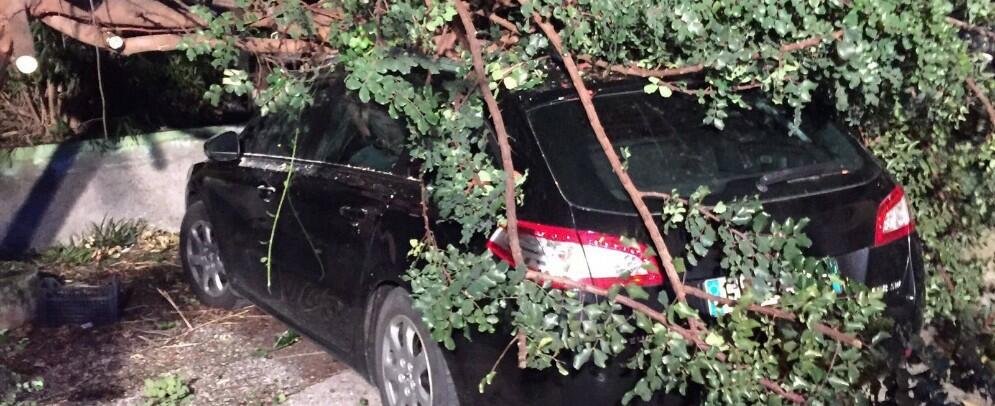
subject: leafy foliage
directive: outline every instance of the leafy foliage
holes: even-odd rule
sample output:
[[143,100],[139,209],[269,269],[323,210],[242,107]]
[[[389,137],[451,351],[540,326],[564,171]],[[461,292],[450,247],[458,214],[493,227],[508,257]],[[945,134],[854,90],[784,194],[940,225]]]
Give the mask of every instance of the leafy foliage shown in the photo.
[[99,223],[91,223],[89,230],[71,238],[68,243],[51,247],[41,253],[41,261],[46,263],[70,265],[78,265],[101,259],[108,256],[115,257],[135,245],[150,227],[143,219],[123,219],[105,218]]
[[[328,45],[339,52],[334,60],[298,60],[269,71],[266,88],[253,88],[235,62],[232,43],[256,14],[202,12],[211,27],[198,33],[217,40],[187,47],[188,56],[210,55],[218,69],[231,69],[212,93],[254,94],[263,112],[306,105],[316,72],[334,66],[347,72],[346,85],[362,100],[380,104],[409,125],[411,155],[421,161],[431,200],[443,220],[457,223],[462,229],[460,245],[438,246],[428,228],[424,240],[412,242],[413,265],[408,275],[416,304],[436,338],[452,349],[454,333],[506,331],[509,324],[524,343],[527,366],[556,369],[565,375],[590,363],[600,366],[631,349],[627,364],[645,375],[626,398],[648,398],[657,390],[684,390],[691,384],[704,385],[707,403],[764,403],[780,401],[775,391],[757,392],[758,385],[802,394],[812,403],[832,403],[855,398],[875,399],[884,384],[893,395],[908,387],[909,380],[896,378],[920,359],[938,360],[950,351],[913,340],[915,356],[901,360],[887,355],[880,293],[851,282],[839,293],[840,277],[829,271],[826,260],[806,256],[805,219],[774,222],[753,199],[703,206],[704,190],[684,199],[672,195],[661,209],[667,228],[690,235],[685,255],[674,266],[692,265],[711,248],[722,250],[722,269],[747,282],[745,294],[696,341],[681,332],[702,323],[697,309],[663,295],[653,302],[645,290],[631,286],[613,288],[596,301],[587,292],[565,289],[468,249],[466,243],[504,223],[502,189],[493,184],[513,176],[497,169],[487,153],[490,129],[466,48],[458,43],[454,4],[415,1],[375,2],[347,0],[325,4],[345,16],[331,25]],[[549,41],[534,25],[533,17],[554,22],[567,50],[588,63],[591,76],[612,71],[646,77],[645,91],[669,98],[675,91],[693,94],[709,108],[705,123],[723,129],[730,107],[745,107],[738,90],[759,87],[776,103],[796,111],[820,96],[834,99],[838,115],[907,187],[929,266],[926,321],[936,326],[954,326],[966,340],[990,342],[986,317],[992,310],[981,306],[983,260],[966,254],[995,222],[990,202],[995,200],[995,125],[968,103],[976,97],[964,83],[976,81],[989,95],[995,87],[988,54],[972,50],[951,17],[968,24],[991,24],[991,0],[809,0],[623,0],[584,0],[569,3],[541,0],[514,5],[483,3],[476,8],[492,22],[479,36],[489,44],[484,56],[489,90],[498,94],[560,83],[556,60],[547,56]],[[315,28],[295,2],[281,2],[280,21],[297,38],[315,38]],[[917,378],[925,400],[946,401],[937,390],[949,377],[938,367]],[[750,307],[775,299],[790,318],[759,315]],[[865,345],[847,345],[820,332],[819,325],[830,325]],[[625,309],[623,297],[654,304],[663,316]],[[958,385],[991,391],[985,380],[954,379]],[[696,74],[702,81],[672,80],[681,74]],[[496,377],[491,373],[482,379],[481,390]],[[519,187],[528,177],[513,178]],[[974,369],[991,374],[983,364]]]
[[154,378],[147,378],[144,382],[144,390],[143,395],[145,399],[145,405],[150,406],[175,406],[186,404],[191,400],[193,395],[191,389],[187,384],[179,375],[173,374],[164,374]]
[[[40,23],[32,24],[33,41],[38,45],[39,71],[31,75],[12,74],[0,73],[0,115],[5,118],[0,124],[0,146],[9,147],[62,141],[76,135],[92,135],[99,126],[102,106],[98,86],[95,53],[92,47],[66,40],[57,32]],[[213,108],[203,96],[209,85],[221,78],[221,74],[211,67],[207,58],[188,60],[180,54],[153,54],[124,58],[103,51],[101,58],[103,89],[106,96],[110,136],[124,136],[168,126],[185,128],[197,124],[217,123],[222,120],[220,109]],[[224,97],[224,110],[235,111],[240,110],[232,97]]]

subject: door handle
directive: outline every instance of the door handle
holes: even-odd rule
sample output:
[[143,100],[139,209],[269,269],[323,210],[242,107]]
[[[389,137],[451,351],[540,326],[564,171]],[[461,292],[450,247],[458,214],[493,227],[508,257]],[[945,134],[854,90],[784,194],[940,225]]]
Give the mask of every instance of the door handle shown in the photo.
[[262,184],[257,185],[257,189],[260,199],[266,202],[270,202],[276,193],[276,188],[270,185],[265,183],[260,183]]
[[366,208],[357,208],[350,206],[341,206],[339,209],[339,214],[346,218],[354,221],[358,221],[366,218],[369,212]]

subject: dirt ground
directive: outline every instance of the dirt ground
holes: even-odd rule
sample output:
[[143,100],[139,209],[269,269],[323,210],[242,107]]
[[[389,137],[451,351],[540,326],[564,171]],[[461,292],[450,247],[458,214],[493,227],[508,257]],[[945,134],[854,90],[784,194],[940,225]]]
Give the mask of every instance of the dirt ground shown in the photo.
[[[8,332],[0,339],[0,363],[24,378],[42,378],[44,388],[37,392],[21,391],[16,400],[48,405],[144,405],[144,380],[168,373],[177,374],[193,392],[188,405],[267,405],[280,403],[303,405],[359,405],[380,404],[376,392],[355,373],[306,339],[281,349],[273,348],[278,336],[287,330],[286,326],[253,307],[230,312],[210,309],[199,305],[187,287],[177,262],[175,248],[160,253],[128,252],[99,263],[73,267],[42,265],[43,270],[71,280],[94,282],[117,274],[127,295],[123,318],[115,324],[85,328],[70,326],[55,328],[26,327]],[[166,295],[176,303],[179,313],[167,300]]]

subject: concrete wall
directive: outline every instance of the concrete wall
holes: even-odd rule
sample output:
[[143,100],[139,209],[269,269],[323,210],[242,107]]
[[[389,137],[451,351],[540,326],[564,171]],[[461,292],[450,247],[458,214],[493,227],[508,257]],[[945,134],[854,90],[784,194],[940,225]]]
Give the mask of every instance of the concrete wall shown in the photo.
[[96,140],[0,150],[0,258],[16,256],[33,249],[40,249],[65,241],[89,228],[90,224],[106,218],[141,218],[156,226],[169,230],[178,230],[183,213],[185,179],[190,166],[204,159],[202,147],[204,139],[233,127],[211,127],[184,131],[171,131],[128,137],[114,141]]

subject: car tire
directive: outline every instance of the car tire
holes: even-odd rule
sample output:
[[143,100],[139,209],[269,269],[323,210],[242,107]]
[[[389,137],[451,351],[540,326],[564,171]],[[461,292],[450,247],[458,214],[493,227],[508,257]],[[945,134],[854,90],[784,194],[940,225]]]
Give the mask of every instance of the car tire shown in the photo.
[[413,308],[409,294],[403,288],[395,288],[385,295],[376,318],[375,339],[372,343],[374,347],[371,352],[375,357],[373,364],[373,376],[381,394],[382,404],[388,406],[411,404],[429,406],[459,406],[458,396],[454,382],[439,344],[432,339],[420,316]]
[[197,201],[188,206],[181,225],[179,250],[182,267],[191,289],[200,302],[210,307],[230,310],[244,307],[247,303],[233,292],[230,287],[228,275],[221,257],[213,227],[207,215],[206,207],[203,202]]

